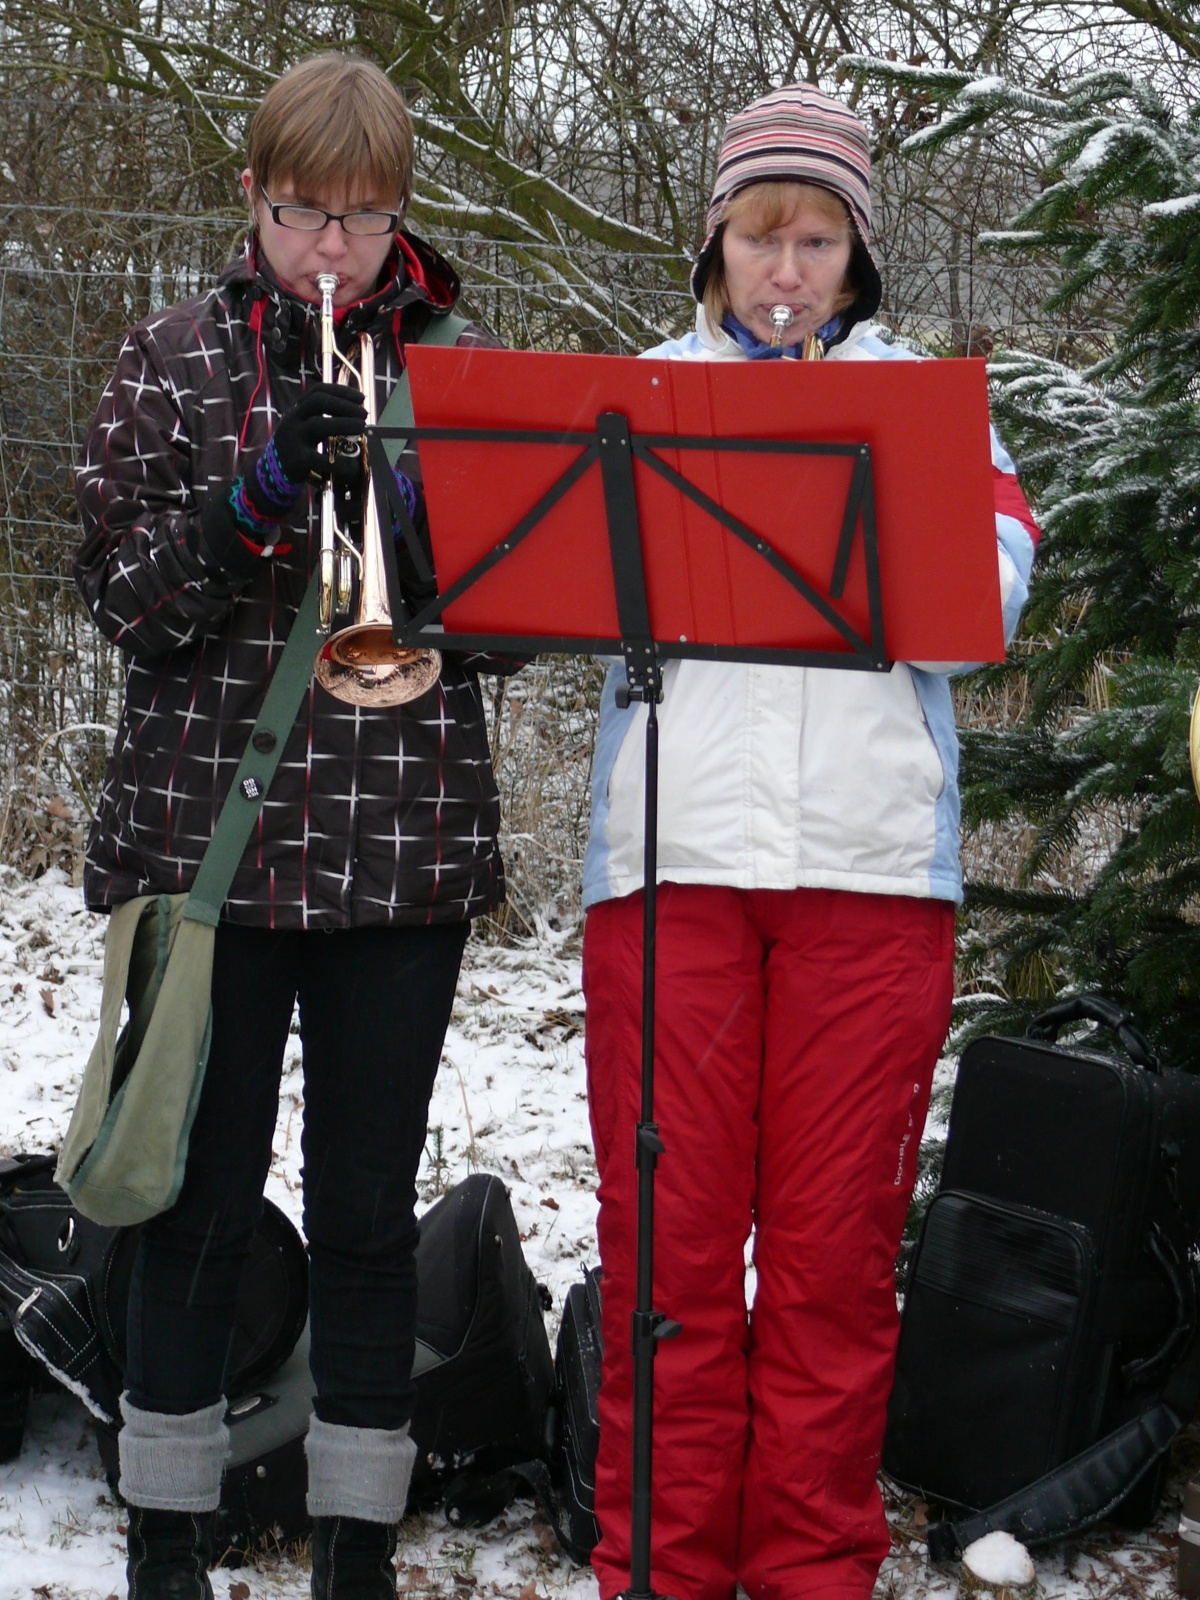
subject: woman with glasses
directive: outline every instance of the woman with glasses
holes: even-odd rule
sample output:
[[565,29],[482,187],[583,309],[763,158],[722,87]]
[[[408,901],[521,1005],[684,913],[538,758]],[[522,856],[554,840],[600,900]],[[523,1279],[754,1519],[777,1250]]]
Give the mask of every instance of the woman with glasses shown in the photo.
[[[498,813],[475,660],[447,655],[439,681],[407,706],[368,709],[344,704],[311,685],[215,930],[212,1047],[177,1203],[142,1229],[131,1295],[119,1486],[127,1503],[130,1600],[209,1598],[214,1523],[226,1446],[224,1379],[238,1285],[271,1161],[281,1064],[298,999],[304,1071],[304,1220],[310,1259],[311,1360],[317,1395],[307,1445],[310,1508],[315,1520],[312,1592],[323,1600],[387,1600],[395,1595],[393,1552],[416,1450],[410,1438],[415,1310],[415,1180],[431,1093],[470,920],[503,899]],[[244,186],[252,217],[244,252],[207,295],[156,314],[129,332],[87,442],[77,481],[85,536],[74,569],[95,623],[126,655],[126,705],[86,853],[85,899],[95,909],[190,888],[316,562],[327,441],[363,433],[365,408],[357,392],[321,381],[319,276],[333,275],[336,331],[345,345],[365,331],[373,338],[380,412],[404,367],[406,346],[454,306],[460,286],[448,263],[402,225],[412,189],[413,134],[405,103],[381,71],[353,58],[327,54],[307,60],[275,82],[252,119]],[[399,477],[418,535],[425,535],[418,461],[407,453]],[[496,342],[469,324],[459,344]]]

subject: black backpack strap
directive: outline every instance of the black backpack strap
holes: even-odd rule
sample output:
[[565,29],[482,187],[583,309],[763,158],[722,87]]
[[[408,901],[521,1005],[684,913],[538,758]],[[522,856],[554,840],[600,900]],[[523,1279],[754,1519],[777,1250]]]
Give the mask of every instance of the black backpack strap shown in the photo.
[[486,1475],[465,1471],[454,1478],[447,1488],[445,1502],[446,1517],[453,1525],[463,1527],[482,1526],[501,1514],[514,1499],[531,1497],[546,1520],[559,1546],[576,1565],[588,1566],[592,1553],[575,1543],[566,1532],[559,1516],[551,1475],[547,1463],[539,1458],[534,1458]]
[[962,1519],[934,1524],[928,1532],[929,1557],[936,1562],[956,1560],[971,1543],[993,1531],[1006,1531],[1031,1547],[1072,1535],[1106,1518],[1140,1481],[1171,1444],[1200,1401],[1200,1337],[1193,1333],[1189,1354],[1174,1371],[1159,1400],[1084,1451],[995,1505]]
[[1162,1401],[1072,1459],[994,1506],[965,1518],[931,1525],[927,1536],[930,1559],[938,1563],[958,1559],[969,1545],[992,1531],[1006,1531],[1030,1547],[1080,1532],[1111,1513],[1168,1447],[1183,1425],[1181,1417]]
[[545,1461],[537,1458],[512,1466],[511,1473],[531,1489],[536,1505],[548,1523],[559,1546],[577,1566],[590,1565],[591,1551],[580,1547],[566,1532],[558,1515],[556,1498],[549,1469]]

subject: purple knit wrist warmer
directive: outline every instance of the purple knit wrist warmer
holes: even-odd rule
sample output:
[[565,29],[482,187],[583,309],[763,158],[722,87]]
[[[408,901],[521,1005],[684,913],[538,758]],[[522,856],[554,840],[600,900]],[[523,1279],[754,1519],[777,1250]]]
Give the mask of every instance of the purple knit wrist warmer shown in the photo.
[[263,536],[273,530],[286,516],[303,490],[303,485],[294,484],[285,474],[279,461],[274,440],[271,440],[256,462],[252,471],[234,483],[230,491],[229,502],[237,523],[259,543],[270,542]]
[[393,472],[396,483],[411,520],[415,515],[417,506],[417,494],[415,486],[410,478],[398,468],[393,467]]
[[230,507],[237,522],[244,529],[258,542],[263,542],[262,536],[276,527],[279,518],[263,514],[254,504],[247,494],[246,479],[240,478],[232,484],[228,497]]
[[274,439],[272,439],[256,463],[255,475],[262,502],[279,510],[280,517],[289,510],[302,491],[303,485],[293,483],[286,475],[279,461]]

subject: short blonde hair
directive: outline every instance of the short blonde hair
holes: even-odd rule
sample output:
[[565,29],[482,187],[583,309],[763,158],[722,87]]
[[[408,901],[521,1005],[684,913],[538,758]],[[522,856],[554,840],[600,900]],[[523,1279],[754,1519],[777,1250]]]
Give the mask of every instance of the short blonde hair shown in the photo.
[[[785,180],[767,180],[748,185],[733,194],[726,205],[703,290],[702,303],[710,324],[717,330],[731,308],[726,283],[722,244],[724,226],[731,221],[750,221],[755,228],[765,233],[789,222],[802,203],[808,202],[829,225],[848,229],[852,238],[858,236],[846,204],[830,190],[817,185]],[[835,311],[845,310],[857,298],[858,290],[849,268],[842,288],[834,303]]]
[[247,160],[255,190],[252,206],[260,185],[268,191],[278,179],[291,180],[298,195],[309,198],[365,179],[381,198],[395,197],[401,214],[407,209],[413,190],[414,135],[408,109],[398,90],[378,67],[360,58],[328,51],[305,59],[278,78],[267,92],[251,119],[247,142]]

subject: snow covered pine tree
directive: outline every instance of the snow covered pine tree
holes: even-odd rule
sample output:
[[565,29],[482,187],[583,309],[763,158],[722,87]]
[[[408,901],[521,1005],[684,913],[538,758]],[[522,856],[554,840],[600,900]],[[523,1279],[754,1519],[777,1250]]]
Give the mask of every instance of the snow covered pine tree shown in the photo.
[[[967,966],[1004,997],[994,1005],[972,1006],[972,1033],[1016,1030],[1058,993],[1095,989],[1130,1006],[1171,1065],[1191,1066],[1200,1029],[1200,812],[1188,767],[1188,718],[1200,673],[1200,104],[1172,106],[1152,87],[1115,71],[1081,78],[1065,98],[1037,95],[999,80],[917,72],[917,78],[947,104],[940,124],[908,141],[927,149],[997,117],[1045,139],[1044,187],[1006,232],[980,238],[1015,261],[1058,259],[1063,275],[1045,310],[1055,316],[1100,296],[1120,315],[1102,357],[1080,370],[1036,354],[1000,351],[991,363],[993,416],[1019,464],[1045,533],[1023,631],[1033,648],[990,676],[1027,674],[1028,710],[1018,727],[964,735],[964,816],[968,825],[1005,822],[1020,854],[1015,872],[967,885]],[[911,68],[874,63],[893,82],[914,75]]]

